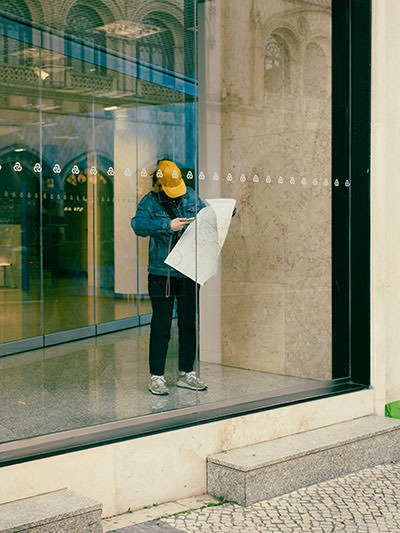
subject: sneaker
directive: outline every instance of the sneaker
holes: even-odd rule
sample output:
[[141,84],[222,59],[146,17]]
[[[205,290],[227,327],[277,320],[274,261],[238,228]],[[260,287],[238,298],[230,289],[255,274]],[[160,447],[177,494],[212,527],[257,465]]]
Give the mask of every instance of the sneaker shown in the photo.
[[159,395],[168,395],[169,391],[167,385],[166,386],[166,381],[163,375],[159,376],[160,375],[151,375],[150,378],[149,386],[149,390],[152,394]]
[[195,370],[190,372],[180,372],[179,377],[177,383],[176,382],[177,387],[185,388],[193,390],[205,390],[208,388],[206,384],[201,381],[197,376]]

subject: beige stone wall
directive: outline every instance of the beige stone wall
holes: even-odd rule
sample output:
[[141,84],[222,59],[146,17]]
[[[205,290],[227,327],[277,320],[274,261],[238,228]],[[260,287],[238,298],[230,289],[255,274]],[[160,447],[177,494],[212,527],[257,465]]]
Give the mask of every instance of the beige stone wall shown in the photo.
[[400,22],[400,4],[395,0],[374,0],[373,5],[372,62],[372,112],[371,131],[372,135],[371,156],[371,296],[372,311],[371,320],[371,359],[372,363],[371,382],[376,394],[376,411],[383,415],[385,403],[400,400],[400,341],[398,333],[398,327],[400,312],[400,257],[399,234],[400,215],[398,206],[400,194],[399,170],[400,166],[400,132],[399,128],[400,116],[399,98],[400,76],[400,58],[398,52],[400,48],[400,36],[398,30]]
[[[259,1],[230,0],[216,3],[222,6],[221,24],[208,27],[208,46],[222,40],[222,69],[220,89],[221,113],[221,196],[237,198],[238,212],[233,221],[222,255],[222,362],[229,365],[298,376],[326,379],[331,377],[331,61],[331,10],[327,7],[283,0]],[[209,99],[209,106],[215,106],[215,87]],[[208,65],[208,76],[212,79],[212,67]],[[234,178],[228,182],[225,177],[230,172]],[[253,181],[255,173],[260,181]],[[265,182],[268,175],[272,183]]]

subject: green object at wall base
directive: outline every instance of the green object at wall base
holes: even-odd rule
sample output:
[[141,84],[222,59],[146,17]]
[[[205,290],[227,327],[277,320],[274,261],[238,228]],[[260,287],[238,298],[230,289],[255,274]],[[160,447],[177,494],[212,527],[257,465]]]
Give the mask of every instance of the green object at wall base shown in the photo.
[[400,419],[400,401],[397,401],[386,404],[385,408],[386,416],[394,418]]

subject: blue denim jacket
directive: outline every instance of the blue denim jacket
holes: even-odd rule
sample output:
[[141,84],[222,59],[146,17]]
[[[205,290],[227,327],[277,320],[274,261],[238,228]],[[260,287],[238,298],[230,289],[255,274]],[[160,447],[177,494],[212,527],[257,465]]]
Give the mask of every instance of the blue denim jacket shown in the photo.
[[[166,276],[168,275],[168,269],[170,275],[176,277],[185,277],[181,273],[165,264],[164,261],[175,243],[176,232],[173,232],[170,228],[171,219],[163,205],[164,201],[168,201],[167,197],[162,193],[149,192],[142,199],[137,207],[136,215],[131,219],[131,226],[136,235],[144,237],[150,236],[149,249],[149,255],[148,272],[152,274]],[[180,202],[175,208],[178,217],[183,218],[190,218],[196,216],[196,207],[198,212],[206,206],[197,195],[197,207],[196,204],[196,194],[192,188],[187,187],[187,191],[184,195],[180,197]]]

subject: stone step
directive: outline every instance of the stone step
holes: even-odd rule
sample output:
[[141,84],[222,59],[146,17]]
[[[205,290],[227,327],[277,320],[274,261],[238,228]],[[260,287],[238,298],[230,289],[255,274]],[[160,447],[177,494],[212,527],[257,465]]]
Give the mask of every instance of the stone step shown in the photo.
[[101,518],[102,504],[77,494],[66,488],[56,491],[7,503],[0,504],[0,533],[20,533],[24,532],[37,533],[53,533],[57,532],[72,533],[102,533]]
[[309,485],[348,474],[368,467],[400,460],[400,420],[396,420],[377,416],[370,416],[309,431],[216,454],[207,458],[207,479],[208,493],[213,496],[235,502],[245,506],[290,492]]

